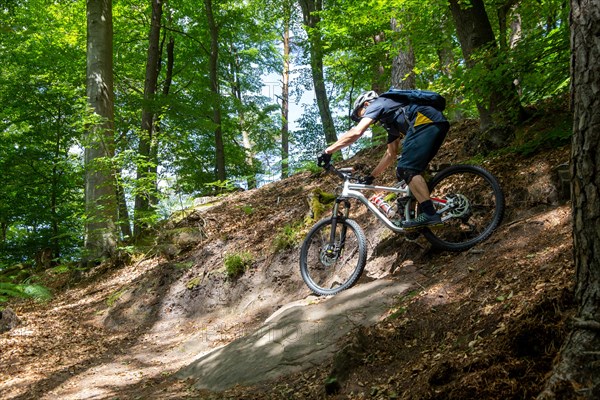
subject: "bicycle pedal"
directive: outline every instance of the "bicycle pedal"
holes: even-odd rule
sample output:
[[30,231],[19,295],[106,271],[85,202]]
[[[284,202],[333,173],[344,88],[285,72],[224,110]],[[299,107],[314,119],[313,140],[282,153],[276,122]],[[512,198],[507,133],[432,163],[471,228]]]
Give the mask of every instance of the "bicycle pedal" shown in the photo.
[[405,239],[408,241],[415,241],[419,238],[420,234],[420,232],[409,232],[405,234]]

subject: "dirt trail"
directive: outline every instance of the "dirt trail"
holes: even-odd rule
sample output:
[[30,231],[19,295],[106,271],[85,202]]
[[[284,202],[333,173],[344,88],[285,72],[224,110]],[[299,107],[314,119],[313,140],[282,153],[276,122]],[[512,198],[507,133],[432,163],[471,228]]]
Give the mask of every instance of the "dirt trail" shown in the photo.
[[[104,399],[223,398],[323,398],[326,382],[335,381],[340,398],[352,398],[352,393],[374,397],[433,398],[443,392],[447,398],[460,398],[461,391],[470,388],[481,398],[506,398],[534,393],[560,343],[568,313],[572,271],[569,205],[558,202],[554,168],[568,160],[567,147],[528,158],[506,157],[485,165],[500,178],[507,196],[507,218],[491,239],[466,254],[433,253],[423,239],[408,243],[403,237],[391,235],[373,218],[358,209],[355,216],[368,235],[369,253],[366,275],[354,289],[328,300],[312,298],[298,275],[298,248],[274,251],[272,246],[283,227],[303,219],[309,210],[305,195],[319,185],[332,190],[336,183],[331,177],[302,175],[228,198],[227,204],[192,212],[164,229],[149,255],[119,267],[107,265],[97,268],[76,284],[69,284],[70,276],[47,272],[46,283],[56,289],[56,297],[48,303],[19,302],[12,305],[22,321],[20,326],[0,336],[0,399]],[[223,261],[227,254],[246,250],[255,256],[251,267],[240,279],[224,279]],[[346,361],[350,369],[341,373],[336,365],[337,354],[358,336],[367,338]],[[461,158],[451,142],[441,156],[451,164]],[[376,148],[354,163],[372,165],[379,152]],[[216,394],[206,389],[227,391]],[[381,181],[394,179],[391,173]],[[494,382],[484,388],[480,382]],[[248,385],[230,388],[233,383]]]
[[[366,278],[355,288],[332,298],[308,296],[287,304],[279,304],[280,308],[263,321],[257,313],[245,318],[234,312],[227,313],[223,310],[196,318],[164,317],[149,324],[139,312],[140,308],[127,303],[148,300],[134,298],[135,290],[125,288],[145,286],[136,279],[156,273],[160,266],[153,261],[139,263],[134,271],[116,271],[107,276],[102,284],[69,291],[47,307],[31,304],[32,311],[19,310],[24,317],[21,326],[3,337],[3,343],[12,345],[12,351],[3,354],[3,359],[10,362],[2,375],[2,398],[26,399],[84,399],[121,397],[125,392],[135,393],[138,389],[147,390],[153,383],[173,379],[180,384],[188,377],[195,377],[185,385],[216,390],[228,389],[237,384],[252,384],[302,370],[308,365],[317,365],[335,354],[337,340],[358,326],[371,325],[382,319],[398,297],[411,286],[391,279],[371,280]],[[114,322],[125,318],[108,315],[120,308],[133,317],[122,326]],[[114,287],[121,287],[119,299],[115,299]],[[120,304],[107,304],[109,298]],[[169,305],[161,307],[168,315]],[[134,321],[140,324],[133,329]],[[249,302],[245,297],[240,303]]]

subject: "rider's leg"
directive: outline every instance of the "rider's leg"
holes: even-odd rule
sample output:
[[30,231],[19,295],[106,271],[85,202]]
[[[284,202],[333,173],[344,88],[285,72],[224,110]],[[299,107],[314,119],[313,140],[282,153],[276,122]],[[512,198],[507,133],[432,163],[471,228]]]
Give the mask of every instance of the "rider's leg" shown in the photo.
[[430,198],[430,194],[427,184],[419,172],[425,170],[428,164],[438,151],[444,139],[448,129],[447,125],[430,124],[430,125],[420,127],[415,131],[409,132],[404,142],[402,156],[398,162],[397,175],[398,179],[404,179],[408,184],[413,194],[419,203],[422,212],[415,220],[404,222],[403,227],[408,230],[428,226],[436,226],[442,224],[441,217],[437,215],[433,203]]
[[430,195],[427,184],[421,175],[409,170],[398,167],[397,172],[398,179],[403,179],[407,182],[412,193],[419,203],[421,212],[418,217],[412,220],[403,222],[402,227],[406,230],[417,229],[417,228],[438,226],[442,224],[441,216],[437,214],[434,205],[430,198]]
[[430,199],[430,193],[426,182],[424,178],[420,175],[415,175],[410,181],[409,186],[412,193],[419,203],[423,202]]
[[[426,182],[422,175],[415,171],[403,168],[399,166],[396,172],[398,180],[404,180],[410,188],[413,195],[420,204],[424,211],[431,215],[436,214],[433,205],[430,201],[430,193]],[[423,208],[423,204],[425,204],[425,208]]]
[[434,216],[436,213],[433,203],[430,198],[430,193],[427,184],[425,180],[421,175],[416,175],[418,176],[414,176],[409,185],[412,193],[419,203],[423,212],[430,216]]

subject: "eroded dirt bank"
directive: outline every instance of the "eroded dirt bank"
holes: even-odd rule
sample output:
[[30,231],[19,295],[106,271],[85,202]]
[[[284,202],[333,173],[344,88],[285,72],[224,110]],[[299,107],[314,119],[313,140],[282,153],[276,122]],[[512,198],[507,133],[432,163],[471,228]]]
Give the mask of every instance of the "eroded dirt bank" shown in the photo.
[[[221,386],[204,385],[201,372],[184,374],[208,359],[213,366],[226,365],[262,340],[260,327],[286,319],[293,326],[324,322],[308,315],[335,302],[310,297],[298,274],[298,248],[274,251],[272,246],[282,227],[302,221],[308,211],[307,194],[318,185],[330,190],[336,185],[335,178],[304,173],[250,192],[239,193],[209,207],[193,212],[164,228],[149,253],[121,266],[104,265],[69,285],[69,276],[48,272],[47,284],[55,288],[56,298],[45,304],[26,302],[11,304],[23,323],[0,337],[0,397],[8,399],[121,398],[324,398],[353,398],[357,397],[418,399],[435,398],[528,398],[535,394],[562,340],[570,311],[572,278],[570,204],[561,202],[556,167],[568,161],[568,147],[525,156],[498,156],[484,165],[500,178],[507,197],[507,216],[494,237],[468,252],[459,254],[434,253],[423,239],[412,242],[390,234],[374,218],[359,210],[355,216],[367,233],[369,245],[368,273],[356,288],[339,297],[342,306],[356,305],[325,316],[330,327],[348,326],[340,335],[330,335],[336,344],[313,363],[280,357],[273,373],[257,372],[265,381],[241,381],[247,385],[229,388],[236,378]],[[250,269],[240,279],[224,279],[223,260],[228,253],[247,251],[255,257]],[[448,140],[437,162],[442,164],[463,161],[464,136],[456,134]],[[366,309],[362,302],[377,294],[385,298],[384,305],[363,322],[360,311]],[[271,336],[272,351],[301,346],[289,328],[287,338]],[[374,165],[382,149],[373,149],[350,161],[355,165]],[[319,352],[320,346],[314,337],[304,347],[304,353]],[[268,365],[253,352],[251,362]],[[393,181],[392,171],[382,181]]]

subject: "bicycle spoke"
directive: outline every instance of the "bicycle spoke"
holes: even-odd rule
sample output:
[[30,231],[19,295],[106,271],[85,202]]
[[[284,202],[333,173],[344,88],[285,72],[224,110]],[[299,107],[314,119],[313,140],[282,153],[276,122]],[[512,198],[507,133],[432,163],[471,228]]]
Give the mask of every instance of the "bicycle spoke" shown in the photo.
[[[341,263],[343,265],[347,264],[357,256],[358,252],[358,245],[351,250],[350,254],[347,255]],[[348,251],[344,251],[343,254],[349,253],[348,252]]]
[[[325,221],[316,225],[306,238],[301,253],[301,269],[303,278],[309,287],[318,294],[334,294],[351,286],[361,273],[366,261],[366,248],[362,231],[358,231],[358,226],[345,221],[338,221],[333,242],[331,242],[331,225]],[[345,238],[341,237],[341,231],[345,231]]]
[[432,182],[432,198],[442,201],[435,201],[439,209],[445,208],[442,213],[443,227],[435,230],[423,232],[427,239],[440,248],[455,251],[462,251],[487,238],[499,223],[502,218],[504,206],[502,193],[495,179],[486,171],[478,167],[470,166],[455,166],[446,172],[442,171],[440,176]]

